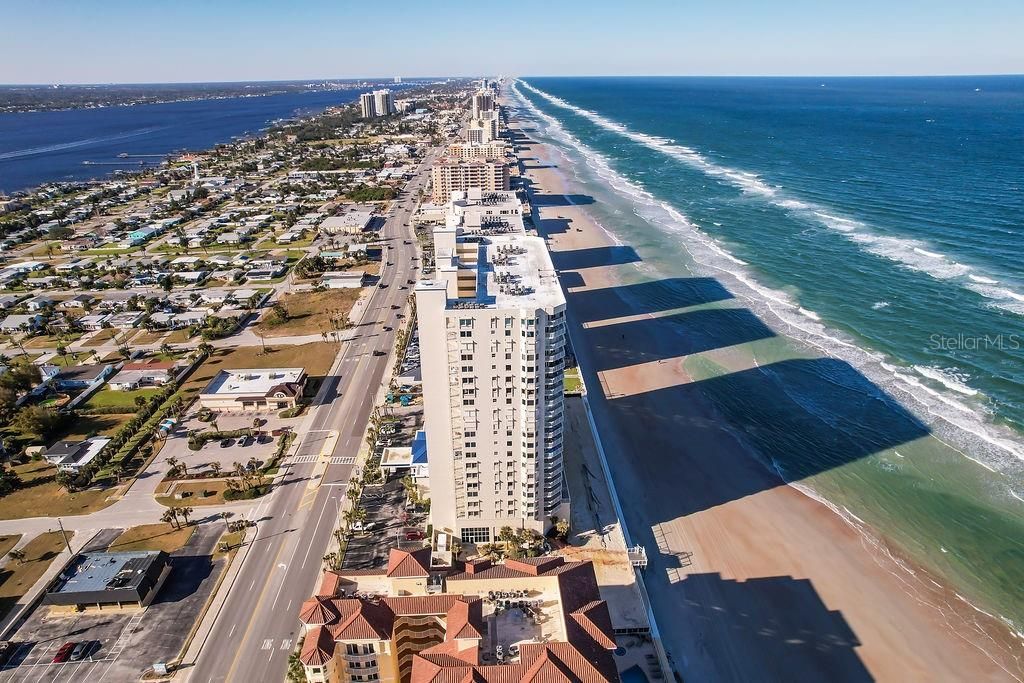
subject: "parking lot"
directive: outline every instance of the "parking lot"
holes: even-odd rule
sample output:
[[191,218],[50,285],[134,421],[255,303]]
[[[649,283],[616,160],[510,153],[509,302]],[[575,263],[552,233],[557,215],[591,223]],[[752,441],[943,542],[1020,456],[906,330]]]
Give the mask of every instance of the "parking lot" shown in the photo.
[[301,421],[301,417],[284,419],[277,417],[276,413],[218,415],[216,421],[219,432],[253,428],[254,419],[261,419],[261,425],[256,429],[267,435],[263,440],[236,438],[231,446],[223,448],[218,440],[210,440],[198,452],[188,448],[188,432],[193,431],[212,431],[212,424],[198,420],[194,412],[189,414],[169,437],[161,452],[161,458],[175,458],[188,467],[189,472],[201,472],[210,468],[213,463],[218,463],[224,472],[230,472],[234,462],[246,463],[252,457],[265,462],[272,456],[276,447],[277,437],[270,437],[271,432],[286,427],[294,428]]
[[343,562],[343,569],[371,569],[386,566],[389,552],[392,547],[418,548],[423,546],[423,527],[426,521],[426,513],[406,511],[407,495],[401,483],[401,475],[391,475],[383,485],[365,487],[360,503],[367,511],[367,518],[363,525],[364,529],[349,539]]
[[[106,611],[51,615],[48,606],[37,607],[11,638],[15,648],[12,657],[0,670],[0,683],[32,681],[78,682],[123,681],[136,680],[156,662],[169,661],[177,656],[196,619],[207,600],[225,563],[224,558],[212,559],[213,548],[224,529],[223,521],[212,520],[197,526],[188,544],[171,555],[172,570],[153,603],[143,610]],[[54,654],[67,642],[92,642],[88,656],[81,660],[53,663]],[[104,530],[100,535],[109,542],[118,536],[114,530]]]

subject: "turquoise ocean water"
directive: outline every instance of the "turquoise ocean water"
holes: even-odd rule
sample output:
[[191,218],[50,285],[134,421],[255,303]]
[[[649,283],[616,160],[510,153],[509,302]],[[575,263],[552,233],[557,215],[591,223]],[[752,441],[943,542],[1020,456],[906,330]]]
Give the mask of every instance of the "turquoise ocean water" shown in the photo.
[[[854,523],[885,539],[878,552],[894,549],[943,577],[963,600],[956,610],[980,609],[997,615],[1020,633],[1024,628],[1024,413],[1024,77],[758,79],[638,78],[524,78],[510,92],[517,114],[532,125],[532,135],[558,148],[565,162],[558,164],[597,221],[617,239],[634,247],[643,261],[626,277],[637,281],[696,276],[716,278],[776,333],[790,352],[843,359],[882,394],[896,400],[925,424],[930,436],[892,447],[889,442],[838,467],[825,465],[821,424],[837,434],[871,444],[869,430],[885,430],[885,424],[830,424],[829,396],[792,376],[780,379],[792,401],[784,411],[729,392],[711,397],[725,418],[751,437],[769,464],[824,499]],[[713,375],[721,369],[693,364],[691,373]],[[813,422],[815,435],[801,440],[801,430]],[[842,379],[816,377],[815,387]]]

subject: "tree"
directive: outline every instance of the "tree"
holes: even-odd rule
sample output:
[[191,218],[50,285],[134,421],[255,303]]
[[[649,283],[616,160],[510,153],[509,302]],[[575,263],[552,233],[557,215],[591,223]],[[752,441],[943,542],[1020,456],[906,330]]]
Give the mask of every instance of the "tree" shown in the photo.
[[208,356],[212,354],[214,350],[214,346],[206,342],[201,342],[197,347],[197,351],[202,355]]
[[564,540],[568,538],[568,536],[570,529],[570,522],[566,519],[559,519],[555,524],[555,529],[558,537]]
[[178,523],[178,513],[176,509],[172,507],[165,511],[160,518],[162,522],[168,523],[170,525],[175,529],[179,529],[180,527]]
[[220,462],[216,461],[210,464],[211,473],[212,473],[214,477],[220,477],[222,470],[222,466]]
[[146,397],[142,396],[136,396],[134,399],[134,403],[137,408],[141,409],[145,407],[148,402]]
[[31,434],[41,438],[46,437],[61,424],[62,418],[55,410],[38,405],[23,407],[15,417],[11,425],[24,434]]
[[187,506],[185,506],[178,509],[178,512],[181,514],[185,521],[185,525],[189,525],[189,516],[194,512],[194,508]]
[[24,550],[20,549],[15,549],[8,552],[8,556],[12,559],[17,561],[19,565],[24,563],[26,556]]
[[172,347],[166,341],[160,345],[159,350],[162,355],[166,356],[170,356],[173,351]]

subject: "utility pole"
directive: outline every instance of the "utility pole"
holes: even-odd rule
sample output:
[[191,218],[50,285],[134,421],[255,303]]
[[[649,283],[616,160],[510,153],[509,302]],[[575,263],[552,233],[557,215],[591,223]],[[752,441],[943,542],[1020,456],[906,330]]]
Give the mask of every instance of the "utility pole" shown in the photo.
[[62,525],[61,519],[57,518],[59,528],[68,551],[70,556],[74,554],[68,541],[66,532]]

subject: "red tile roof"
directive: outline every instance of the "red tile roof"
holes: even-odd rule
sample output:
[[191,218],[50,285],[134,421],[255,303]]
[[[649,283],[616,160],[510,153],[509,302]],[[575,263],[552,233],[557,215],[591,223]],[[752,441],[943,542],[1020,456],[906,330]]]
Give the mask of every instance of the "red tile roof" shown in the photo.
[[386,575],[393,578],[428,578],[430,574],[431,548],[423,548],[412,552],[403,551],[399,549],[391,549],[386,571]]
[[335,641],[326,628],[319,626],[306,635],[300,655],[300,659],[305,666],[322,666],[329,662],[333,656],[335,647]]

